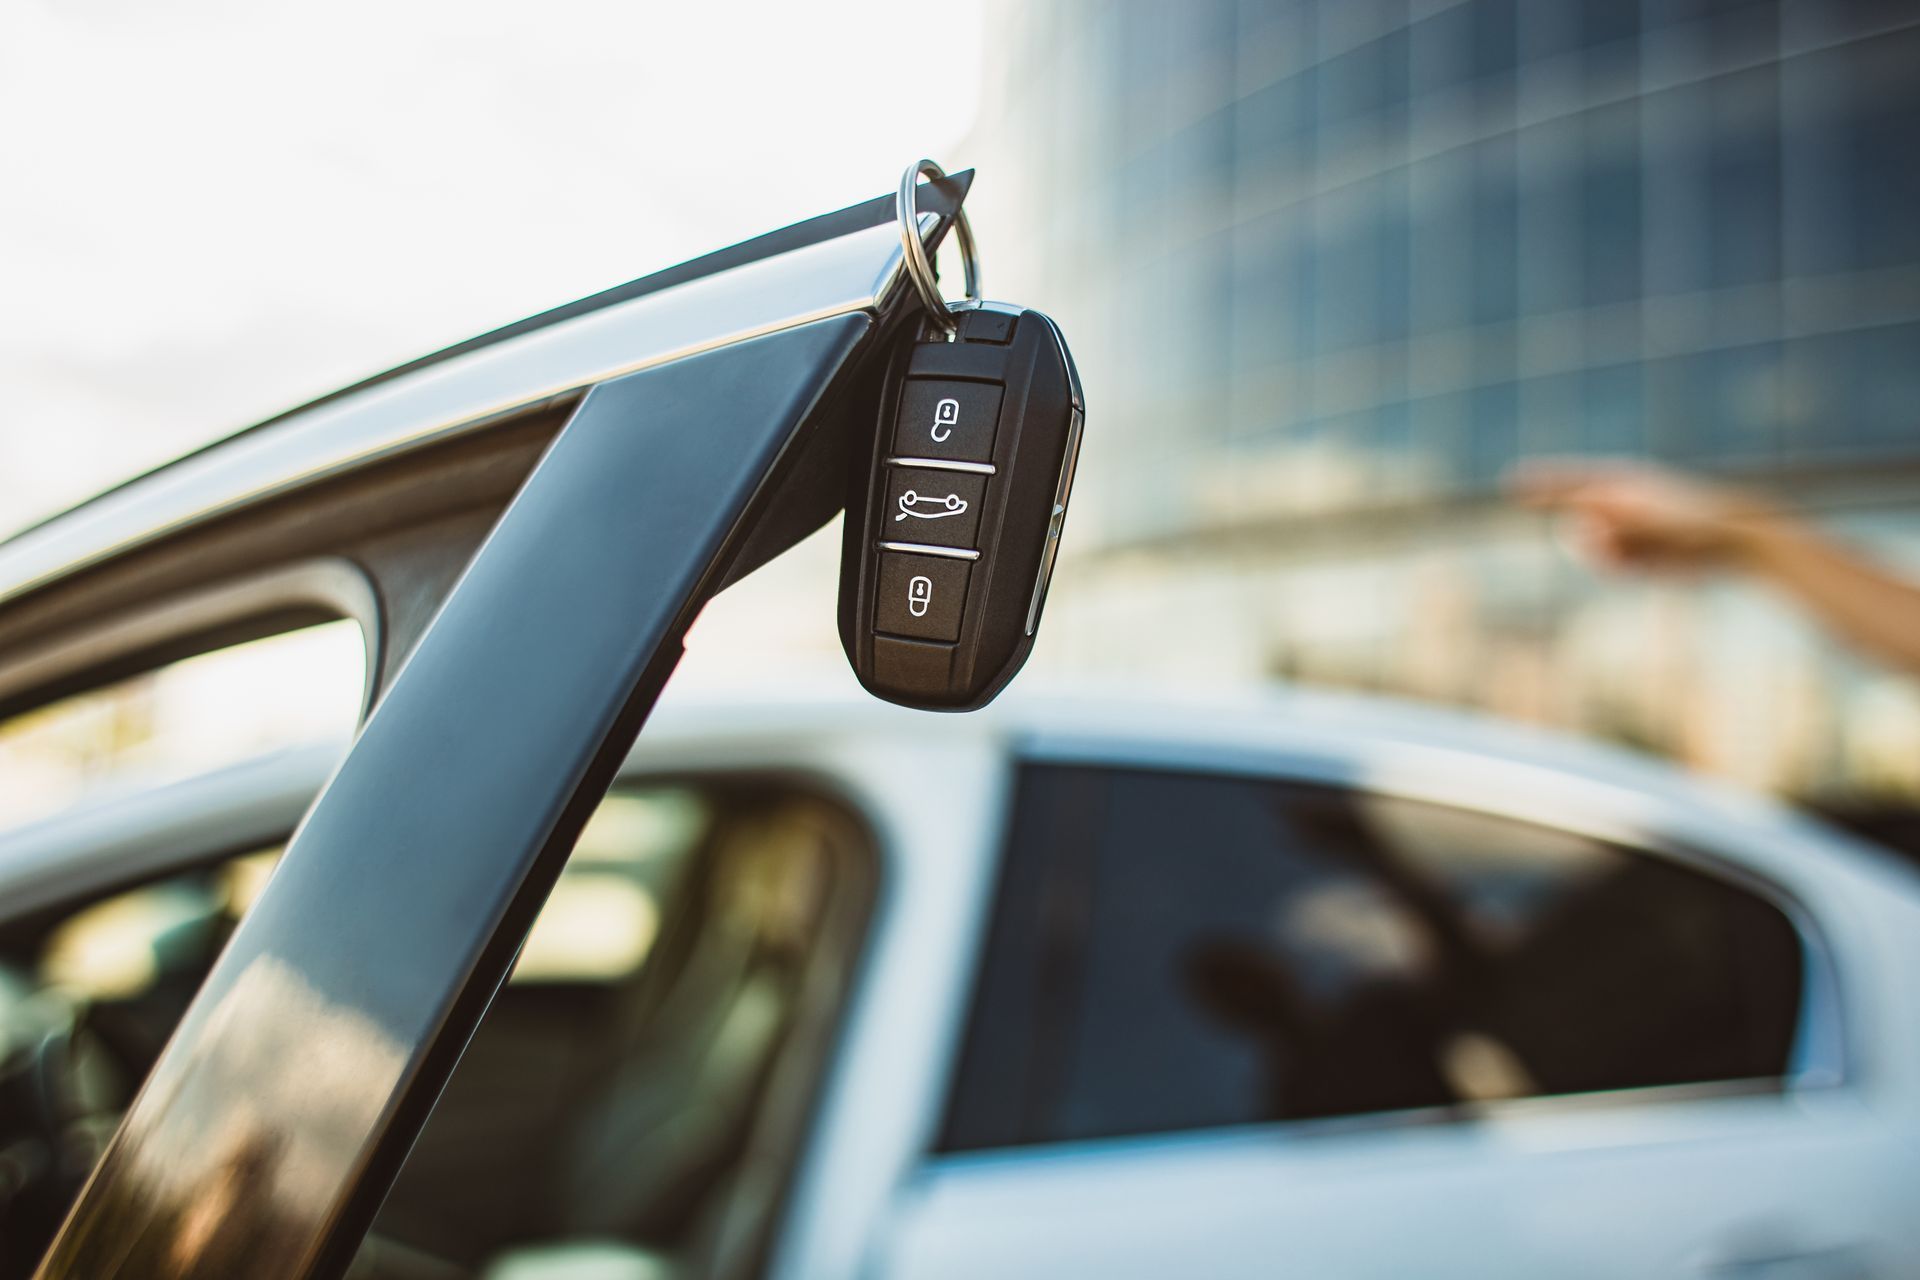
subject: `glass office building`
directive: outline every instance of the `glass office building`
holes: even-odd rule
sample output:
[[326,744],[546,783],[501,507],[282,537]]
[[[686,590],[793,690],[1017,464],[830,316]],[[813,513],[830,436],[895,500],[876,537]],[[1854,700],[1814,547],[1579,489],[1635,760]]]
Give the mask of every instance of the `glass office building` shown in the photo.
[[[1639,454],[1772,488],[1894,558],[1920,564],[1920,4],[1624,0],[1071,0],[1044,6],[1004,3],[990,18],[997,52],[973,149],[989,291],[1045,305],[1066,325],[1094,399],[1081,493],[1054,622],[1076,665],[1161,665],[1231,677],[1283,675],[1466,703],[1632,741],[1761,783],[1805,790],[1920,786],[1920,701],[1909,686],[1831,649],[1786,609],[1741,588],[1601,587],[1499,498],[1500,475],[1520,458],[1563,453]],[[1168,632],[1179,616],[1210,619],[1205,635]]]

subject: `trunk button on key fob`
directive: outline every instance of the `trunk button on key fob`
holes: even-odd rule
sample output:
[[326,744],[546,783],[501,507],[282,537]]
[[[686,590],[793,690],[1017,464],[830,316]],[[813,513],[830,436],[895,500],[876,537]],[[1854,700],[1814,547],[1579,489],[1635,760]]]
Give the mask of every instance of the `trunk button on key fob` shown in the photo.
[[988,476],[971,472],[892,466],[888,471],[882,540],[970,550],[975,548]]

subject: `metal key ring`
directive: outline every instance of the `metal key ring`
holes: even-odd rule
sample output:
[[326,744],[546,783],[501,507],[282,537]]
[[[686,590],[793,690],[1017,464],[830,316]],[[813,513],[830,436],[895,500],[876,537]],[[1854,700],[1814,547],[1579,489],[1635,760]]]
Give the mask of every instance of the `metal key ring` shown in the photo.
[[[917,188],[919,176],[925,173],[936,180],[946,178],[945,170],[931,159],[923,158],[907,168],[901,180],[896,203],[907,272],[923,303],[938,326],[948,333],[957,332],[957,323],[939,289],[935,272],[920,235],[917,205]],[[962,258],[967,301],[978,302],[982,299],[977,251],[964,208],[957,208],[953,219]]]

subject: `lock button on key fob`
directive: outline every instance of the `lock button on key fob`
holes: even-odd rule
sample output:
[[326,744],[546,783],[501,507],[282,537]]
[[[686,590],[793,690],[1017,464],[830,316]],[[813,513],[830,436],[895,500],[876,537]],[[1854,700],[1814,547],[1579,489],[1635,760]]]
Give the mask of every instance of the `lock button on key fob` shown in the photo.
[[958,639],[971,565],[967,561],[886,550],[880,555],[875,614],[875,630],[890,635],[952,643]]
[[968,710],[985,704],[1016,674],[1030,652],[1055,558],[1073,476],[1084,415],[1078,378],[1057,325],[1037,311],[982,302],[962,309],[955,341],[928,331],[901,345],[886,371],[871,455],[850,493],[843,551],[840,623],[843,644],[863,685],[884,699],[927,709]]

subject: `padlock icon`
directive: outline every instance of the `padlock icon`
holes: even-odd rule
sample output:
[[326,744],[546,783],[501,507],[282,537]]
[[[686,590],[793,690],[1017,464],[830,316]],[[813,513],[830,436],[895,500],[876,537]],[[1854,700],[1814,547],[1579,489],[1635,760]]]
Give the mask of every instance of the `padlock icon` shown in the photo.
[[936,442],[944,442],[950,437],[952,429],[958,422],[960,405],[957,399],[950,397],[939,399],[935,407],[934,424],[931,430],[931,439]]
[[932,596],[933,585],[929,576],[917,575],[910,579],[907,593],[909,611],[914,618],[924,617],[928,612]]

